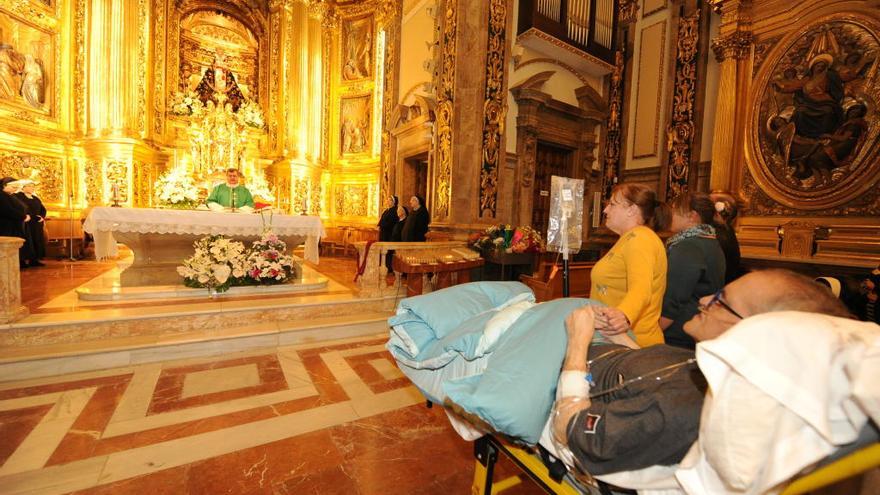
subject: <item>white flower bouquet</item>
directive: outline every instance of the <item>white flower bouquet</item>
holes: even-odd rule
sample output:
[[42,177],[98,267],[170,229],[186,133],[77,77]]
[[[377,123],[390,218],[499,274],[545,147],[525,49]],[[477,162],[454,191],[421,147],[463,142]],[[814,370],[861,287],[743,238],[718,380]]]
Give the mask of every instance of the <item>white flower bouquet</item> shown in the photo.
[[184,279],[184,283],[187,287],[208,288],[217,292],[225,292],[231,285],[240,285],[247,274],[247,258],[245,254],[245,247],[243,243],[229,239],[221,235],[213,235],[202,238],[194,243],[195,253],[184,261],[182,266],[177,267],[177,271]]
[[257,284],[278,284],[288,282],[294,275],[294,262],[292,257],[286,253],[286,244],[270,231],[266,231],[260,240],[254,242],[247,258],[247,278]]
[[247,100],[239,107],[236,114],[242,123],[247,126],[258,129],[262,129],[266,126],[261,107],[255,102],[251,100]]
[[275,197],[271,190],[263,172],[255,169],[254,172],[248,176],[246,186],[255,200],[260,200],[264,202],[271,203],[275,201]]
[[198,188],[184,165],[177,165],[159,177],[154,186],[159,204],[173,208],[186,209],[194,208],[199,204]]
[[198,115],[204,108],[203,104],[196,93],[191,91],[186,93],[179,92],[175,92],[170,103],[170,112],[175,115],[182,116]]

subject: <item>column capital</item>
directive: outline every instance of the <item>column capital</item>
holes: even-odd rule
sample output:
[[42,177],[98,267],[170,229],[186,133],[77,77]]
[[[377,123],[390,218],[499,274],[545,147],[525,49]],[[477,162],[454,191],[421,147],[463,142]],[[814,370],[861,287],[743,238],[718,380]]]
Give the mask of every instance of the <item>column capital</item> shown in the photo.
[[739,60],[746,58],[749,54],[754,38],[751,31],[738,30],[729,34],[712,39],[711,43],[711,47],[714,52],[717,61],[722,62],[727,59],[732,58]]

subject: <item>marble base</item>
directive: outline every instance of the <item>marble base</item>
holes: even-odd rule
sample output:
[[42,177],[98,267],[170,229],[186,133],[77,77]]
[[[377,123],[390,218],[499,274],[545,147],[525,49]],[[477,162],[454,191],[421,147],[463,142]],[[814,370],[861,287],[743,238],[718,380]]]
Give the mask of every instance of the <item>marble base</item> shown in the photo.
[[[115,301],[161,299],[213,297],[206,288],[191,288],[180,285],[153,285],[155,286],[132,287],[82,287],[75,290],[80,300],[97,301]],[[231,287],[228,291],[216,294],[215,298],[236,296],[292,294],[326,289],[329,280],[324,277],[313,277],[286,284],[258,286],[249,286]],[[134,267],[130,267],[121,273],[122,277]]]
[[[193,254],[193,243],[206,236],[183,234],[160,234],[154,233],[144,234],[133,232],[114,232],[116,241],[129,247],[134,255],[132,264],[120,274],[120,283],[122,287],[172,285],[180,283],[182,277],[176,272],[182,261]],[[287,245],[290,251],[305,241],[306,236],[279,236]],[[259,236],[230,236],[233,240],[245,242],[246,247],[255,240],[259,240]],[[301,273],[301,264],[297,259],[295,267],[297,274]]]

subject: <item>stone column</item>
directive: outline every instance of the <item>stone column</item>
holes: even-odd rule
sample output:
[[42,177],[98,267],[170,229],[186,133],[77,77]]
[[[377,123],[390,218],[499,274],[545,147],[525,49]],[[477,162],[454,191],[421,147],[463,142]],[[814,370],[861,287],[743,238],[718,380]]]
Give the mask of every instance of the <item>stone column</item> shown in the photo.
[[732,191],[734,178],[732,174],[735,164],[742,160],[742,144],[744,137],[744,123],[750,78],[746,59],[750,55],[753,42],[749,9],[749,2],[742,0],[730,0],[723,2],[716,2],[716,8],[720,10],[722,19],[719,36],[712,40],[712,48],[720,65],[720,75],[713,143],[710,190],[720,192]]
[[21,304],[20,277],[18,252],[24,240],[16,237],[0,237],[0,324],[10,323],[28,315],[28,309]]

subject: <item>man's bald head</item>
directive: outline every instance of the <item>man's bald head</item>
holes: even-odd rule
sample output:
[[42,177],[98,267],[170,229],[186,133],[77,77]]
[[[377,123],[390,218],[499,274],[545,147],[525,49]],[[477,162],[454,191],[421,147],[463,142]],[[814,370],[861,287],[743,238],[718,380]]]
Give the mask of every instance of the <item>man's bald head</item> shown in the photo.
[[706,296],[700,300],[702,310],[684,325],[684,330],[697,341],[704,341],[718,337],[743,318],[763,313],[778,311],[797,311],[815,313],[841,317],[850,317],[850,313],[843,304],[826,289],[812,279],[788,270],[778,269],[769,269],[752,272],[728,284],[712,303],[714,296]]

